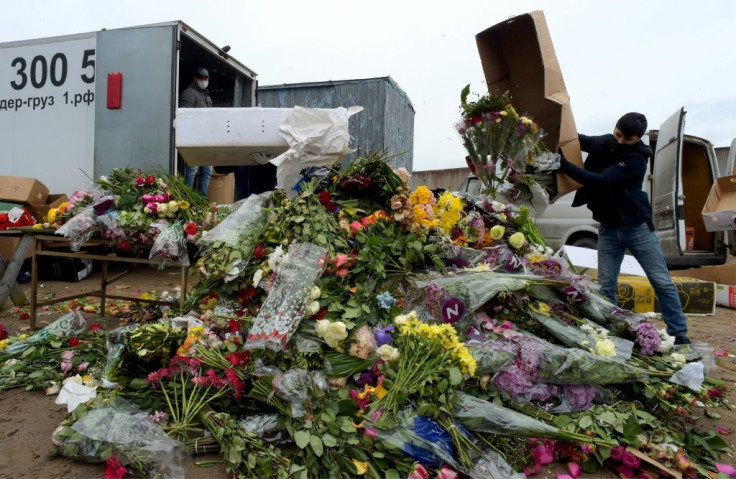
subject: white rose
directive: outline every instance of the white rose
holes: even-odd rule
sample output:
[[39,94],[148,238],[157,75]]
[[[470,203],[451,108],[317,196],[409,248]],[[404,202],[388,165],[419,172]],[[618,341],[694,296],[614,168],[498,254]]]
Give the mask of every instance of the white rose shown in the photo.
[[310,290],[309,295],[309,299],[311,300],[315,300],[321,297],[321,291],[319,287],[317,286],[313,286]]
[[168,211],[168,204],[164,203],[159,203],[157,209],[158,214],[161,215],[165,215]]
[[178,202],[173,200],[170,200],[168,204],[168,209],[170,213],[175,213],[179,208]]
[[320,309],[320,305],[318,301],[313,301],[307,305],[306,310],[306,315],[309,317],[313,316],[319,312],[321,308]]

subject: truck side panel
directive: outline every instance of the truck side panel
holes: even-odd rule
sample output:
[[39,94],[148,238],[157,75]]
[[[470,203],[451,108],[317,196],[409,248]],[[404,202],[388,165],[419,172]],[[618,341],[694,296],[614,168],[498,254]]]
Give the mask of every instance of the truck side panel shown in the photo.
[[74,35],[0,44],[0,170],[3,175],[21,176],[38,178],[54,193],[69,193],[84,186],[84,175],[93,176],[92,150],[94,145],[95,73],[95,33]]
[[[107,174],[114,168],[132,167],[139,168],[162,168],[170,171],[173,158],[172,123],[176,89],[172,89],[174,74],[173,68],[176,48],[175,27],[170,25],[154,25],[134,28],[100,31],[97,38],[97,69],[96,90],[98,99],[96,103],[94,167],[95,177]],[[107,109],[106,102],[108,73],[122,72],[122,105],[120,109]]]

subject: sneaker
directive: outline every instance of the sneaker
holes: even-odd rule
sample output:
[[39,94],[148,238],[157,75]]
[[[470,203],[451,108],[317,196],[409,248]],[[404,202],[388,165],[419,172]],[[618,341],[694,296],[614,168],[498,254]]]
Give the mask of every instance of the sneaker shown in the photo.
[[676,345],[680,345],[691,344],[691,340],[685,335],[677,335],[679,336],[675,336],[675,343]]

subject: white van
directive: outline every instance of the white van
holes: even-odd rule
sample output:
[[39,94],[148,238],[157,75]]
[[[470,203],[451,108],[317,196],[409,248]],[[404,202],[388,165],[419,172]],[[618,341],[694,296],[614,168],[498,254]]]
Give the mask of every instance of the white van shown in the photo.
[[[706,232],[701,213],[712,184],[721,176],[714,147],[710,142],[704,139],[684,134],[685,112],[683,107],[663,123],[659,130],[650,130],[644,140],[649,143],[655,153],[650,163],[650,172],[643,187],[649,195],[653,213],[653,223],[668,265],[672,268],[724,264],[730,248],[732,254],[736,254],[734,231]],[[548,207],[536,221],[537,227],[553,249],[559,249],[563,244],[596,249],[598,234],[598,223],[593,220],[590,210],[584,206],[575,208],[571,206],[574,196],[574,191],[560,198]],[[458,191],[474,194],[480,191],[480,181],[471,175],[465,181]],[[728,159],[724,176],[734,171],[734,140]],[[690,245],[686,233],[689,229],[692,234]]]

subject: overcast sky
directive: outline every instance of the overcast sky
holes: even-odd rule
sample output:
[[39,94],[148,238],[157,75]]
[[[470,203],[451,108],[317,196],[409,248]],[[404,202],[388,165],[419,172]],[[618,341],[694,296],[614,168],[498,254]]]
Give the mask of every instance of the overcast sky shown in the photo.
[[216,44],[232,46],[231,55],[259,74],[260,85],[338,80],[391,76],[408,95],[415,108],[414,170],[464,166],[464,151],[452,124],[459,118],[459,93],[468,82],[476,93],[486,90],[474,36],[508,17],[543,9],[567,88],[578,131],[592,135],[610,132],[616,119],[626,111],[642,111],[653,129],[683,105],[687,112],[686,133],[709,139],[716,146],[729,146],[736,133],[736,2],[729,0],[608,1],[574,0],[501,1],[495,0],[444,1],[372,0],[365,1],[299,0],[260,1],[178,0],[64,0],[25,0],[5,6],[0,25],[0,42],[94,31],[181,19]]

